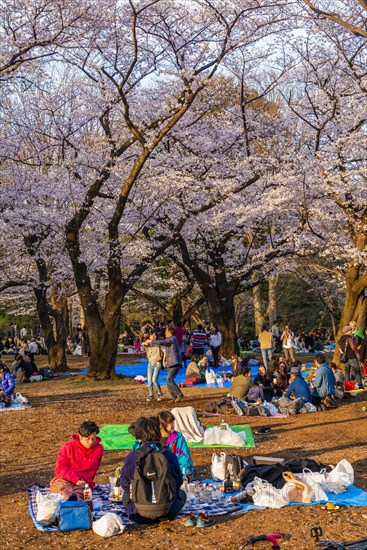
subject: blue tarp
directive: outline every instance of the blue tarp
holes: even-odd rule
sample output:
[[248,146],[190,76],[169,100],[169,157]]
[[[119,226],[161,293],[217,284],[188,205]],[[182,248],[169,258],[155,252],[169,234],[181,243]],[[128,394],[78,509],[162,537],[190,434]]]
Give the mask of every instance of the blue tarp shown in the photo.
[[[136,376],[140,375],[146,377],[147,375],[147,369],[148,363],[146,359],[140,359],[135,364],[125,365],[118,365],[115,367],[116,373],[135,378]],[[186,379],[185,372],[186,374],[186,369],[182,367],[175,379],[175,383],[184,383]],[[166,377],[167,373],[166,369],[162,369],[158,377],[159,385],[166,386]],[[224,371],[227,372],[231,372],[232,368],[231,366],[219,366],[219,369],[212,369],[216,372],[220,373]],[[250,365],[253,379],[258,373],[258,365]],[[78,374],[86,374],[89,369],[81,369]],[[224,382],[223,387],[227,388],[231,386],[231,382]],[[206,384],[197,384],[193,387],[206,387]]]

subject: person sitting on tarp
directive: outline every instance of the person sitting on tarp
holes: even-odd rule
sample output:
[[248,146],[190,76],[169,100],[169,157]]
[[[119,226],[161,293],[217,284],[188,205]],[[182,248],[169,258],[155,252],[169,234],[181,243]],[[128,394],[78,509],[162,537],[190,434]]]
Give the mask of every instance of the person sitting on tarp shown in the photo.
[[192,479],[194,475],[194,468],[190,452],[185,438],[182,433],[175,430],[175,417],[170,411],[163,411],[158,414],[157,419],[160,426],[161,442],[162,446],[165,446],[171,450],[177,457],[179,463],[180,469],[183,474],[186,474],[189,479]]
[[312,393],[320,398],[322,405],[327,408],[332,408],[336,406],[335,399],[335,376],[330,366],[326,363],[324,355],[318,354],[315,358],[314,362],[317,367],[315,378],[311,384]]
[[[193,354],[186,370],[186,382],[182,385],[190,385],[200,383],[205,383],[206,356],[203,356],[201,360],[198,354]],[[205,361],[202,360],[205,358]]]
[[72,440],[63,445],[58,455],[55,468],[54,477],[50,483],[50,493],[60,493],[66,500],[70,499],[83,500],[83,491],[87,483],[92,490],[95,484],[94,479],[100,466],[104,449],[100,442],[102,441],[97,435],[99,431],[98,427],[93,421],[86,420],[78,427],[78,433],[72,436]]
[[296,399],[303,398],[305,402],[312,403],[312,397],[310,388],[307,382],[303,379],[301,375],[298,367],[292,367],[290,371],[290,384],[287,390],[284,395],[285,397],[289,398],[293,395]]
[[264,365],[260,365],[258,375],[254,379],[254,385],[261,387],[263,391],[265,401],[270,402],[274,396],[274,389],[272,385],[272,378],[267,374],[266,369]]
[[134,434],[141,446],[131,452],[125,458],[120,478],[123,495],[122,500],[130,520],[140,524],[153,523],[163,518],[174,519],[184,506],[186,499],[186,493],[180,489],[183,479],[177,457],[168,449],[161,446],[159,422],[155,419],[141,417],[134,424]]
[[229,394],[230,397],[234,397],[240,400],[245,399],[247,395],[249,390],[252,386],[251,375],[251,369],[247,367],[239,366],[238,369],[238,375],[232,378],[232,385]]
[[4,362],[0,361],[0,385],[1,383],[0,390],[0,402],[4,403],[5,407],[9,407],[11,404],[11,397],[14,391],[15,386],[15,382],[13,377],[10,373]]

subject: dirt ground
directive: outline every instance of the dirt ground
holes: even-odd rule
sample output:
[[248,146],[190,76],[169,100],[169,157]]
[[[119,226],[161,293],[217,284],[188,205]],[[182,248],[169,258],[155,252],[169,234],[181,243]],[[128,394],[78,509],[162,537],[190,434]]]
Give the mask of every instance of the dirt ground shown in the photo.
[[[118,548],[128,545],[133,549],[180,549],[187,544],[189,549],[241,550],[249,536],[275,532],[288,533],[292,538],[281,543],[281,549],[315,549],[314,541],[310,536],[310,527],[321,525],[326,538],[336,540],[355,540],[367,535],[367,508],[343,508],[330,512],[321,506],[287,507],[280,510],[251,511],[246,513],[217,518],[215,525],[207,529],[185,529],[179,521],[165,522],[151,527],[129,526],[122,535],[105,540],[91,532],[43,533],[37,531],[28,515],[26,488],[33,483],[48,484],[52,477],[56,456],[62,444],[68,440],[80,422],[87,418],[96,421],[99,425],[130,422],[142,415],[150,415],[170,407],[170,403],[146,403],[147,389],[128,380],[100,383],[77,376],[20,386],[19,390],[30,399],[32,407],[26,411],[1,413],[2,433],[1,439],[0,526],[2,547],[14,549],[72,548],[85,549]],[[367,391],[353,399],[343,401],[337,410],[277,419],[226,417],[230,424],[246,423],[252,427],[269,425],[273,428],[270,436],[255,436],[257,448],[238,451],[250,463],[253,455],[283,456],[288,460],[303,457],[308,457],[327,464],[335,464],[344,457],[351,462],[355,471],[355,485],[367,489],[366,447],[367,435],[367,413],[361,409],[366,403]],[[185,390],[187,402],[201,412],[205,402],[224,394],[226,390],[194,388]],[[96,481],[105,483],[127,452],[106,452]],[[197,476],[202,479],[209,476],[212,450],[192,449]],[[261,542],[254,546],[255,550],[269,549],[271,543]],[[79,368],[85,360],[72,358],[73,368]],[[216,417],[211,423],[220,422],[221,417]],[[124,358],[125,363],[132,360]]]

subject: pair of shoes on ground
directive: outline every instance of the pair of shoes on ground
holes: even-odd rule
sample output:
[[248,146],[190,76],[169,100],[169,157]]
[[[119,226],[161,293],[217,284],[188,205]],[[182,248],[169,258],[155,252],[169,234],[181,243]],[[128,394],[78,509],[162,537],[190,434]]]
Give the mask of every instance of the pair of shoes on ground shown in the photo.
[[[154,397],[153,396],[149,396],[146,400],[147,402],[152,401],[154,401]],[[163,395],[158,395],[156,399],[158,401],[162,401],[163,399]]]
[[214,524],[215,520],[208,515],[207,512],[201,512],[199,513],[197,518],[196,519],[194,513],[191,512],[187,517],[183,518],[182,522],[185,527],[194,527],[203,528],[208,527]]
[[269,433],[271,432],[271,428],[266,426],[262,427],[261,427],[254,429],[254,433],[258,435],[270,434]]
[[336,402],[329,396],[324,397],[321,402],[326,408],[336,408],[337,406]]
[[185,396],[180,396],[178,397],[174,397],[170,399],[170,403],[171,402],[177,403],[180,402],[184,400]]

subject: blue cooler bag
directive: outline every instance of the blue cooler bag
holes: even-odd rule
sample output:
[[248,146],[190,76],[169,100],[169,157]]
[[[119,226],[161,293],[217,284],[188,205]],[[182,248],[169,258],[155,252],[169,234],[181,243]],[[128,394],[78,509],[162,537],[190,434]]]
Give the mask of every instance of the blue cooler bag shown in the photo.
[[63,501],[59,503],[56,513],[55,513],[59,528],[61,531],[84,530],[92,528],[92,514],[87,502],[85,501]]

